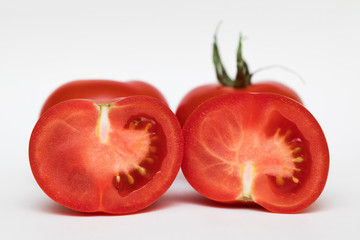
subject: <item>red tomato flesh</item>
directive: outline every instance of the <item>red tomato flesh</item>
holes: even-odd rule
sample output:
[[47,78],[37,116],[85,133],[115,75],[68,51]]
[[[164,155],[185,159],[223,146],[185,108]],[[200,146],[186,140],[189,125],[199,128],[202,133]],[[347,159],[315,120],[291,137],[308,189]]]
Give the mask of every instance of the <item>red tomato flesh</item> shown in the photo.
[[254,202],[273,212],[279,212],[288,213],[297,212],[309,206],[318,198],[326,183],[329,165],[329,153],[325,137],[319,125],[313,116],[300,104],[286,97],[273,94],[261,94],[239,93],[215,97],[201,104],[191,115],[183,128],[185,147],[184,160],[182,164],[182,170],[189,183],[201,194],[210,199],[221,202],[234,203],[234,202],[245,203]]
[[167,106],[154,98],[143,96],[132,96],[110,103],[96,103],[85,100],[69,100],[61,103],[51,108],[42,115],[36,125],[31,136],[29,148],[29,158],[33,174],[39,185],[47,195],[57,202],[71,209],[84,212],[105,212],[115,214],[122,214],[138,211],[148,206],[159,198],[170,186],[174,180],[179,170],[183,154],[183,144],[181,128],[175,116]]

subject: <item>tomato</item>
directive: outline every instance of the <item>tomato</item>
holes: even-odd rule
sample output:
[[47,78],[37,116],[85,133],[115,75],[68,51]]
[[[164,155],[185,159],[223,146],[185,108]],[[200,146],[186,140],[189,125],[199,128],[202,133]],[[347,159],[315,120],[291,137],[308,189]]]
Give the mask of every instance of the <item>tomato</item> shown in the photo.
[[300,211],[312,204],[320,195],[325,185],[329,167],[329,153],[327,143],[322,130],[317,121],[305,107],[292,99],[280,95],[272,94],[236,93],[214,97],[201,104],[190,116],[183,128],[185,146],[182,170],[184,175],[193,188],[206,197],[215,201],[229,203],[255,203],[273,212],[286,213],[292,213]]
[[[123,90],[118,87],[122,84],[116,82],[78,81],[63,86],[52,94],[44,106],[43,111],[31,134],[29,145],[29,158],[31,169],[38,184],[50,198],[64,206],[77,211],[86,212],[102,212],[114,214],[125,214],[141,210],[153,203],[168,189],[174,180],[179,170],[183,156],[183,139],[181,127],[175,115],[164,102],[162,96],[149,85],[137,82],[133,82]],[[129,96],[115,99],[105,98],[109,97],[120,97],[118,93],[125,94],[125,91],[141,93],[148,92],[159,99],[148,96]],[[71,97],[79,97],[88,98],[93,100],[74,99],[66,100]],[[79,93],[80,85],[87,90]],[[134,85],[144,87],[136,91]],[[114,86],[113,91],[106,86]],[[96,82],[98,87],[96,92]]]
[[198,87],[189,92],[182,100],[177,108],[176,113],[181,125],[183,126],[186,120],[195,109],[203,102],[212,97],[225,94],[239,92],[250,92],[271,93],[286,96],[302,103],[300,98],[295,91],[283,84],[273,81],[269,81],[252,84],[251,81],[252,74],[249,72],[248,67],[242,56],[242,50],[241,37],[239,43],[239,47],[237,57],[237,67],[238,71],[235,79],[233,80],[229,78],[222,64],[216,42],[216,35],[213,50],[213,59],[219,83],[215,84],[209,84]]
[[154,97],[167,104],[165,99],[163,95],[154,87],[144,82],[140,81],[135,81],[123,82],[108,80],[77,80],[65,84],[56,89],[48,98],[44,104],[42,108],[41,113],[42,114],[52,106],[63,101],[71,99],[90,99],[99,103],[102,102],[106,102],[111,99],[130,96],[135,95],[144,95]]

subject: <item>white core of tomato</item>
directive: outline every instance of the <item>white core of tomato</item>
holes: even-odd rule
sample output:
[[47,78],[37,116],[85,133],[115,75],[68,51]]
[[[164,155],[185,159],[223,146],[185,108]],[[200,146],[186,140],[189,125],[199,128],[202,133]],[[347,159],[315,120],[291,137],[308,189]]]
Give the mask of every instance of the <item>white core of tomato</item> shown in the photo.
[[243,191],[242,195],[243,197],[251,199],[251,189],[253,178],[253,167],[251,163],[246,163],[243,168],[242,182],[243,184]]
[[242,191],[237,198],[237,200],[244,201],[254,201],[252,195],[252,187],[255,174],[255,170],[254,165],[252,162],[246,162],[248,163],[244,163],[241,168],[241,175]]
[[110,122],[108,116],[109,109],[110,105],[108,104],[99,104],[99,111],[100,111],[98,123],[97,128],[97,134],[100,139],[101,142],[103,143],[107,142],[109,133],[110,131]]

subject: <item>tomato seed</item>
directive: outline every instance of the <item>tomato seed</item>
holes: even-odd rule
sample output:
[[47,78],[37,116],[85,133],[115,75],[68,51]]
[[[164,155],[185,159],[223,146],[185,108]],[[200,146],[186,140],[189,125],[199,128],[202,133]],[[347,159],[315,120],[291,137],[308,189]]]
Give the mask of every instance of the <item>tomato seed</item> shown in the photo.
[[294,183],[298,183],[299,181],[299,179],[293,176],[292,175],[292,180]]
[[138,172],[143,176],[147,175],[146,174],[146,170],[142,167],[139,166],[137,169]]
[[300,147],[296,147],[296,148],[292,150],[292,153],[297,153],[302,149]]
[[149,157],[146,157],[145,160],[146,161],[149,163],[153,163],[154,161],[154,159]]
[[153,125],[149,122],[150,123],[147,123],[144,129],[147,131],[149,131],[149,130],[152,126]]
[[130,184],[134,184],[135,181],[133,177],[128,173],[126,175],[128,180]]
[[278,176],[276,178],[276,183],[281,186],[284,185],[284,179],[282,177]]
[[155,153],[157,150],[158,149],[154,146],[150,146],[149,149],[149,150],[151,153]]
[[292,160],[292,161],[296,163],[300,163],[303,162],[304,159],[302,157],[298,157]]

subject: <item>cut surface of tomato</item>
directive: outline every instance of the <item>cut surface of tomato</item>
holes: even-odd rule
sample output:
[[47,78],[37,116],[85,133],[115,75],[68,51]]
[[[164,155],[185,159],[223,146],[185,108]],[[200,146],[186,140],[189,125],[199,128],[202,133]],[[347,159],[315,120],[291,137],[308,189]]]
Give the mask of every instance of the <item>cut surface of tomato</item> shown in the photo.
[[180,125],[175,116],[167,106],[154,98],[143,96],[132,96],[110,103],[96,103],[84,100],[69,100],[58,104],[47,111],[40,118],[35,127],[31,136],[29,148],[29,158],[33,174],[39,185],[47,195],[57,202],[71,209],[84,212],[104,212],[116,214],[121,214],[133,212],[143,209],[158,199],[170,186],[179,171],[183,153],[183,143]]
[[297,212],[309,206],[318,198],[326,183],[329,165],[329,153],[325,137],[319,125],[313,116],[300,104],[288,98],[273,94],[261,94],[239,93],[215,97],[205,102],[196,109],[185,124],[183,130],[184,134],[185,148],[184,160],[182,164],[182,170],[186,178],[195,190],[210,199],[221,202],[254,202],[273,212]]

